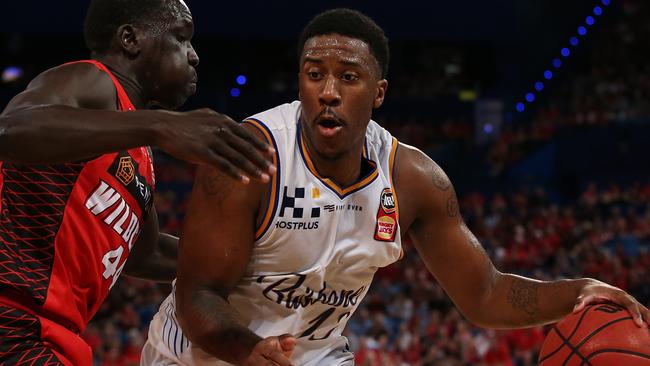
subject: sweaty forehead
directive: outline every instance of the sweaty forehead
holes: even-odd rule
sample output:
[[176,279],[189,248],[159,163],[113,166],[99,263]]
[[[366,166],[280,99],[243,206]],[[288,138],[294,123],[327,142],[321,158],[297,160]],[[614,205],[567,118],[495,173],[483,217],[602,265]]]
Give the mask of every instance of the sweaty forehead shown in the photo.
[[368,44],[361,40],[335,34],[330,35],[323,35],[310,38],[305,42],[303,50],[303,57],[322,57],[332,55],[338,55],[361,60],[372,57]]

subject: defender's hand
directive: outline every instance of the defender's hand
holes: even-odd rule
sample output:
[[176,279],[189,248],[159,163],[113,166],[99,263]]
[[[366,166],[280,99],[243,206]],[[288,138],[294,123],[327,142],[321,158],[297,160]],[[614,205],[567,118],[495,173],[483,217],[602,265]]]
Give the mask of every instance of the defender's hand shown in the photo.
[[586,305],[603,303],[608,302],[613,302],[626,308],[632,316],[635,323],[640,327],[647,327],[650,322],[650,311],[647,307],[640,303],[633,297],[624,291],[618,288],[596,280],[591,280],[587,285],[582,288],[573,311],[575,313],[580,312]]
[[292,366],[290,359],[293,353],[296,343],[295,337],[285,334],[278,337],[268,337],[257,343],[248,357],[243,366],[274,366],[278,365],[283,366]]
[[275,167],[269,159],[274,152],[273,148],[226,115],[220,114],[210,109],[202,109],[188,112],[170,112],[175,114],[175,120],[162,125],[157,144],[162,150],[179,159],[196,164],[208,164],[247,184],[251,178],[264,182],[268,182],[271,175],[275,173]]

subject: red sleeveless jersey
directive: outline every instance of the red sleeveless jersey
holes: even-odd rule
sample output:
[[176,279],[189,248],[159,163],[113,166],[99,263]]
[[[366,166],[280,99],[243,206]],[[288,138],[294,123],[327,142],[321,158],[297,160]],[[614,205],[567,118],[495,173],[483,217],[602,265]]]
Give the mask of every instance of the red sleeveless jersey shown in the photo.
[[[0,296],[29,309],[41,316],[50,319],[78,332],[82,331],[96,312],[120,274],[130,251],[142,229],[153,200],[154,176],[151,152],[146,146],[103,155],[89,161],[47,165],[27,165],[0,163]],[[79,61],[91,63],[111,77],[117,91],[118,110],[131,112],[135,109],[120,83],[104,65],[95,60]]]

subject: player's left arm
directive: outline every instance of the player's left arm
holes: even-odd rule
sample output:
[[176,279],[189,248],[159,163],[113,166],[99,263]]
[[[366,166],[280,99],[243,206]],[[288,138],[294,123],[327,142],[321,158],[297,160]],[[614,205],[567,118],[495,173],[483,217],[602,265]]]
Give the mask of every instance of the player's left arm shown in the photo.
[[476,238],[465,224],[460,214],[458,202],[453,186],[444,171],[421,151],[401,144],[397,157],[397,182],[401,224],[409,233],[424,263],[463,314],[472,322],[480,326],[496,328],[526,327],[554,322],[571,312],[580,310],[585,304],[609,300],[627,307],[639,326],[650,320],[650,311],[628,294],[617,288],[593,279],[558,280],[545,282],[502,272],[497,270]]
[[161,282],[171,282],[176,276],[178,245],[179,239],[174,236],[159,232],[159,223],[155,207],[152,207],[145,222],[143,229],[138,239],[132,249],[124,269],[124,273],[129,276]]

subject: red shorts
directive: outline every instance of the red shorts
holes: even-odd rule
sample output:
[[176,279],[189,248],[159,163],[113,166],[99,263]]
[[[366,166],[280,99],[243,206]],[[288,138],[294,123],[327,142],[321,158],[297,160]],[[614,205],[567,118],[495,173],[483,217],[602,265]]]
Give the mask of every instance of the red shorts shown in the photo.
[[31,311],[5,298],[0,297],[0,365],[61,366],[92,366],[92,353],[91,349],[80,336],[59,324],[35,314]]

